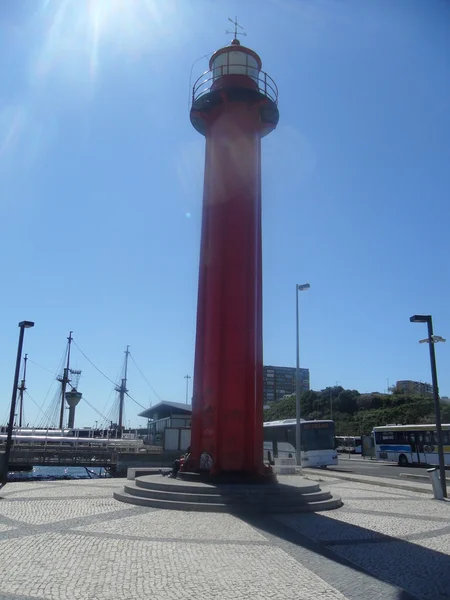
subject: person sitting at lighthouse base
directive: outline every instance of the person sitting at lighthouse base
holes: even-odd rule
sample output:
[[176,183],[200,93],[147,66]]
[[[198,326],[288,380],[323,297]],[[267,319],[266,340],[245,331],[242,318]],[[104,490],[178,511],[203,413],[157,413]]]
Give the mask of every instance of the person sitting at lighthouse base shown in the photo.
[[188,459],[190,455],[190,445],[184,454],[179,458],[175,460],[173,464],[172,469],[166,471],[160,470],[160,472],[163,476],[167,476],[171,478],[176,478],[178,472],[182,467]]

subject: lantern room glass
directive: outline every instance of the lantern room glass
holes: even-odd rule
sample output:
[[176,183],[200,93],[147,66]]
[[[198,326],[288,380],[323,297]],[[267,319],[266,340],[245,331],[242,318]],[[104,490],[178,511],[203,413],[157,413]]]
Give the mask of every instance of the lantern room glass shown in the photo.
[[259,70],[257,60],[251,55],[245,52],[232,50],[234,51],[222,52],[212,61],[213,81],[224,75],[245,75],[251,78],[256,82],[258,81],[258,76]]

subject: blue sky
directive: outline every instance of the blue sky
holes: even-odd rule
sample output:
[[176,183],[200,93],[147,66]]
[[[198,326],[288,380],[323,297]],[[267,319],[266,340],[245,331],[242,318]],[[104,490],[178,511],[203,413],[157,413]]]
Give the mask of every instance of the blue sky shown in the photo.
[[[301,294],[301,364],[310,368],[313,389],[336,384],[365,391],[383,390],[397,379],[430,380],[427,347],[417,342],[426,335],[425,327],[408,323],[412,313],[432,313],[437,334],[450,338],[449,298],[450,98],[450,5],[445,1],[273,0],[256,1],[168,0],[6,0],[0,4],[2,75],[0,83],[0,261],[3,283],[0,304],[0,419],[4,422],[10,400],[19,320],[35,320],[35,328],[26,332],[25,350],[36,364],[29,363],[28,392],[45,412],[56,390],[51,374],[60,364],[69,330],[84,353],[113,381],[119,376],[126,344],[159,398],[184,402],[185,375],[193,372],[204,140],[190,125],[188,110],[190,71],[194,79],[207,69],[207,59],[195,60],[229,42],[227,17],[237,15],[248,33],[245,43],[260,54],[264,68],[279,85],[280,125],[263,143],[264,364],[295,365],[295,283],[311,282],[311,290]],[[111,382],[101,376],[74,346],[72,366],[83,370],[79,388],[102,415],[109,411],[114,395]],[[159,399],[131,362],[129,373],[129,393],[145,407]],[[436,346],[441,395],[450,395],[450,341]],[[90,425],[101,418],[83,401],[78,409],[78,425]],[[125,420],[137,426],[139,407],[128,399]],[[37,408],[28,398],[24,412],[27,422],[39,421]]]

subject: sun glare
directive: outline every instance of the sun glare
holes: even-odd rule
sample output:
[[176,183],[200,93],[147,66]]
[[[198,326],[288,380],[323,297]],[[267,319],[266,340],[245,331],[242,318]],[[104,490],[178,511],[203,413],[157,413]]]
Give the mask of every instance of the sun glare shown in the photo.
[[175,0],[46,0],[41,15],[45,22],[45,37],[42,49],[35,65],[35,73],[40,79],[58,68],[63,68],[66,73],[81,68],[89,77],[91,81],[95,80],[101,66],[102,60],[116,55],[139,56],[164,36],[176,36],[175,9]]

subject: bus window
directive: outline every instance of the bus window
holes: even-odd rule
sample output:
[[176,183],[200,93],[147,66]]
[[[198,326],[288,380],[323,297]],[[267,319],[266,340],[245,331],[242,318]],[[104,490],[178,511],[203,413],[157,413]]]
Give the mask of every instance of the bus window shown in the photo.
[[[443,445],[448,445],[450,442],[450,431],[448,430],[442,430],[442,435]],[[437,446],[438,444],[438,440],[437,431],[433,432],[434,436],[434,440],[432,443]]]
[[415,452],[416,448],[415,432],[405,432],[405,438],[407,442],[411,447],[412,452]]
[[400,431],[396,431],[394,437],[396,443],[399,444],[406,444],[408,443],[406,434],[407,432]]
[[302,448],[306,451],[325,449],[334,449],[334,426],[326,424],[326,427],[320,427],[314,425],[302,427]]
[[285,441],[295,448],[296,446],[296,428],[292,426],[290,426],[285,428]]
[[423,431],[419,431],[421,432],[416,433],[416,438],[418,446],[418,451],[423,453],[424,451],[425,437],[425,435]]

